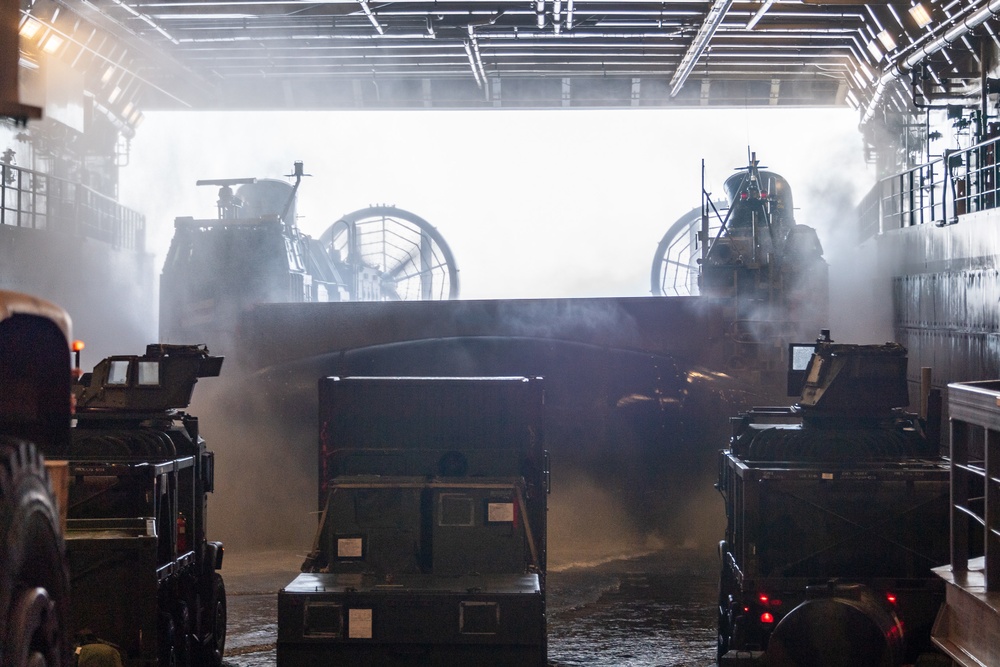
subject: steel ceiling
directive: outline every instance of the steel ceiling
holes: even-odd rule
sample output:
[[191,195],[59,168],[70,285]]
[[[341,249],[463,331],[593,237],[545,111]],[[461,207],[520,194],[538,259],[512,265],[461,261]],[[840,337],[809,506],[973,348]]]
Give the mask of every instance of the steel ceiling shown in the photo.
[[388,2],[273,0],[24,0],[21,23],[29,17],[68,39],[61,57],[86,70],[87,84],[98,104],[111,109],[127,100],[136,108],[257,109],[380,108],[499,108],[755,106],[853,106],[873,114],[877,105],[903,105],[915,95],[918,102],[971,100],[996,67],[999,0],[921,0],[932,20],[920,28],[909,11],[917,1],[819,4],[792,0],[687,0],[607,2],[442,0],[422,2]]

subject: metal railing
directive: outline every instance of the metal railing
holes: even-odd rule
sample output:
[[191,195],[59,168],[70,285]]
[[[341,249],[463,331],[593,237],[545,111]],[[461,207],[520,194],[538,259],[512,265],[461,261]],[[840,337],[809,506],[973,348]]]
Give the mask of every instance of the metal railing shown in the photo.
[[143,252],[145,248],[145,219],[143,215],[124,206],[113,199],[82,184],[47,174],[3,163],[0,167],[0,225],[47,230],[104,241],[117,248]]
[[983,585],[986,592],[1000,592],[1000,381],[987,381],[949,384],[949,410],[951,417],[951,564],[953,572],[969,572],[970,558],[977,552],[982,553],[983,561],[982,567]]
[[941,226],[955,223],[960,215],[995,208],[1000,204],[1000,164],[997,160],[997,154],[1000,149],[1000,137],[994,137],[966,149],[946,151],[942,157],[880,180],[866,196],[859,207],[860,229],[860,242],[885,231],[930,223]]

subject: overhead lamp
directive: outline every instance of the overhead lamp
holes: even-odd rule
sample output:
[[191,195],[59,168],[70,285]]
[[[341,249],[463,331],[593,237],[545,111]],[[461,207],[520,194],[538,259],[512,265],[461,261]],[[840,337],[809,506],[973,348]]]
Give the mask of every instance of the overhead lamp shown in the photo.
[[883,29],[877,36],[879,41],[888,52],[896,48],[897,44],[892,34],[887,29]]
[[874,40],[867,43],[867,49],[876,61],[883,59],[884,54],[880,48],[878,42]]
[[20,36],[29,40],[34,38],[42,28],[43,26],[39,21],[29,16],[26,19],[21,26],[19,32]]
[[863,74],[865,78],[865,84],[871,81],[873,77],[873,74],[864,61],[858,59],[857,64],[859,69]]
[[922,3],[918,3],[910,8],[909,13],[915,22],[918,28],[923,28],[931,22],[931,17],[929,12]]
[[466,52],[471,69],[478,87],[482,89],[482,82],[478,73],[472,49],[469,41],[467,39],[464,43],[464,47]]
[[690,44],[670,82],[671,88],[670,94],[672,98],[677,95],[702,54],[708,45],[732,4],[734,0],[715,0],[708,12],[694,39]]
[[764,1],[750,20],[745,27],[746,30],[752,30],[770,8],[773,4],[775,0],[764,0]]
[[130,101],[123,108],[121,114],[124,117],[129,117],[134,109],[135,107],[134,103]]
[[383,35],[384,31],[377,18],[371,10],[367,1],[365,0],[360,0],[360,4],[364,12],[376,30],[379,35]]
[[122,93],[122,89],[118,86],[115,87],[108,96],[108,100],[109,104],[113,104],[119,98]]
[[42,49],[45,53],[52,54],[56,53],[63,44],[64,40],[61,36],[53,32],[51,32],[42,45]]

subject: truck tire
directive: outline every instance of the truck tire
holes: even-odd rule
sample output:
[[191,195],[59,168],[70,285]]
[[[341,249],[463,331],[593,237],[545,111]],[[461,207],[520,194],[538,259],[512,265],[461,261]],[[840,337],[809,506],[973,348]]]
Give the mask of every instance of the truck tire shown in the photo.
[[69,579],[62,534],[59,525],[59,514],[43,459],[32,443],[0,436],[0,667],[18,667],[42,665],[46,667],[68,667],[72,658],[68,633],[69,605]]
[[730,650],[732,637],[731,598],[736,592],[735,578],[725,559],[728,552],[727,542],[721,541],[719,547],[722,563],[720,571],[718,598],[717,655],[717,662],[721,663],[723,656]]
[[226,595],[224,581],[220,573],[212,571],[210,575],[210,580],[202,599],[200,639],[193,655],[193,664],[197,667],[221,667],[225,648],[227,616]]

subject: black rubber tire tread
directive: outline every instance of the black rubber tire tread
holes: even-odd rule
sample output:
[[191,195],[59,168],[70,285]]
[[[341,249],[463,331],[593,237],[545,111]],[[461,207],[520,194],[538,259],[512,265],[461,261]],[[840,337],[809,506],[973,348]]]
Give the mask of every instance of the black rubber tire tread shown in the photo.
[[221,667],[225,648],[227,615],[226,592],[223,577],[217,572],[213,571],[209,576],[209,580],[202,598],[203,602],[201,611],[202,625],[200,634],[205,641],[199,642],[193,656],[193,664],[197,667]]
[[11,627],[10,617],[19,595],[33,588],[43,588],[54,605],[57,630],[39,650],[45,658],[48,667],[70,666],[71,662],[71,644],[69,640],[69,576],[57,504],[52,493],[51,483],[41,455],[31,442],[0,436],[0,667],[23,667],[19,658],[3,651],[3,647],[12,645],[12,639],[26,629]]

